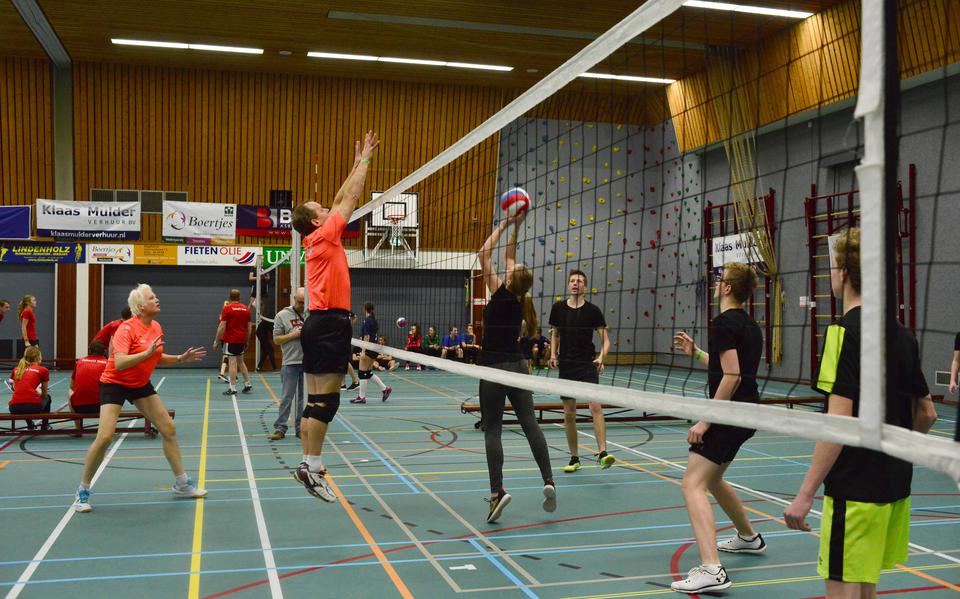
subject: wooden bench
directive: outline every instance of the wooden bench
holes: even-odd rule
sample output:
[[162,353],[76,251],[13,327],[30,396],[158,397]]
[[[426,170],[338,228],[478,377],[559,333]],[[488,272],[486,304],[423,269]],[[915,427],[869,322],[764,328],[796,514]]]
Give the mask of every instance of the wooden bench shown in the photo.
[[[81,414],[70,412],[54,412],[52,413],[17,414],[0,413],[0,436],[19,435],[64,435],[81,436],[86,432],[93,432],[97,431],[97,426],[65,427],[59,427],[52,426],[57,424],[82,422],[86,420],[99,420],[99,414]],[[143,419],[144,425],[130,428],[124,427],[122,431],[118,428],[118,432],[142,432],[149,438],[157,437],[157,431],[150,421],[137,411],[121,411],[118,418],[118,424],[138,419]],[[33,429],[27,426],[27,420],[40,421],[46,418],[51,426],[48,430],[41,430],[38,421]],[[168,413],[171,418],[175,418],[175,410],[170,409]],[[22,425],[18,426],[16,421],[21,421]]]

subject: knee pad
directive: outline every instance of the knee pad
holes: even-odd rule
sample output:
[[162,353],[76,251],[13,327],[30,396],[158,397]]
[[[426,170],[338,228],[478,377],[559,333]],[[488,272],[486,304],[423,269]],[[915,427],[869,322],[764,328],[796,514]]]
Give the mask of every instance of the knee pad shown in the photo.
[[309,395],[307,404],[304,410],[303,417],[316,419],[326,423],[330,423],[336,415],[340,405],[340,400],[339,393],[332,393],[328,394]]
[[373,372],[369,370],[363,371],[365,370],[359,370],[358,373],[358,378],[361,380],[368,380],[372,378],[373,374]]

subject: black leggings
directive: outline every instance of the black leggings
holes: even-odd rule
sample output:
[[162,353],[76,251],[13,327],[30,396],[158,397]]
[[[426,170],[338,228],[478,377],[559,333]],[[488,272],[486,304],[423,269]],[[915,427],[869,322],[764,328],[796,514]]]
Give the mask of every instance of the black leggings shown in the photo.
[[[24,414],[47,413],[50,411],[51,403],[51,398],[48,393],[39,403],[19,404],[14,404],[9,406],[9,410],[11,414]],[[26,420],[28,427],[32,429],[35,426],[33,420]],[[44,418],[41,422],[43,427],[48,426],[48,420]]]
[[270,361],[272,371],[277,369],[274,352],[274,347],[272,343],[272,325],[263,320],[256,330],[256,335],[260,345],[261,356],[257,368],[262,369],[266,360]]
[[[503,486],[503,466],[504,458],[501,435],[505,401],[508,397],[517,418],[520,423],[544,480],[552,479],[552,471],[547,444],[535,416],[532,392],[487,381],[480,380],[479,397],[481,409],[481,420],[483,424],[491,493],[497,493]],[[527,364],[525,360],[487,365],[493,368],[523,374],[528,374]]]

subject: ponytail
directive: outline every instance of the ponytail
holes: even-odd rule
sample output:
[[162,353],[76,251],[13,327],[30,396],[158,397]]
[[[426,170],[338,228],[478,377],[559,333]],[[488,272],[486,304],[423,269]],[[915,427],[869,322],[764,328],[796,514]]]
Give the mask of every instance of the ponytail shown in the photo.
[[40,355],[41,355],[40,350],[37,346],[31,346],[26,349],[23,356],[16,367],[13,374],[13,379],[18,382],[22,377],[25,370],[32,364],[39,361]]
[[31,295],[24,295],[21,299],[18,305],[18,319],[22,318],[23,312],[29,307],[31,302],[35,297]]
[[520,333],[527,338],[532,338],[539,327],[537,312],[531,295],[527,293],[520,299],[522,304],[522,312],[524,324],[524,328]]

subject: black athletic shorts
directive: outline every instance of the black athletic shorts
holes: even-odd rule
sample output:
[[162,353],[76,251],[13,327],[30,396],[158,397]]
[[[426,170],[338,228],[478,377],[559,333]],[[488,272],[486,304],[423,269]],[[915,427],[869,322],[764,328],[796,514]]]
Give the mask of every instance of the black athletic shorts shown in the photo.
[[348,311],[336,309],[311,311],[302,328],[300,340],[304,352],[303,362],[304,372],[311,374],[346,374],[348,365],[351,361],[352,349],[351,341],[352,327]]
[[363,352],[364,355],[369,358],[375,360],[379,354],[379,352],[374,350],[364,349]]
[[239,344],[227,343],[223,345],[224,356],[230,356],[234,357],[243,356],[245,352],[246,348],[246,344]]
[[741,446],[754,435],[756,429],[751,429],[721,424],[711,424],[703,438],[703,443],[699,445],[691,445],[689,451],[698,454],[719,465],[733,461]]
[[78,406],[71,405],[71,409],[74,413],[83,414],[98,414],[100,410],[99,404],[88,404],[84,405],[76,405]]
[[[570,364],[562,361],[559,364],[559,379],[598,384],[599,382],[599,375],[598,370],[591,362]],[[571,397],[561,396],[561,399],[575,399]]]
[[156,391],[150,382],[141,387],[133,388],[111,383],[100,383],[100,406],[111,404],[122,406],[126,400],[133,404],[135,400],[141,399],[156,394]]

